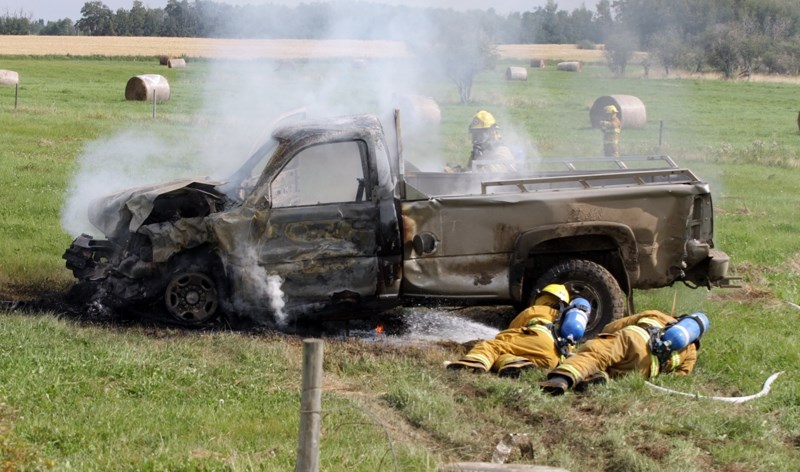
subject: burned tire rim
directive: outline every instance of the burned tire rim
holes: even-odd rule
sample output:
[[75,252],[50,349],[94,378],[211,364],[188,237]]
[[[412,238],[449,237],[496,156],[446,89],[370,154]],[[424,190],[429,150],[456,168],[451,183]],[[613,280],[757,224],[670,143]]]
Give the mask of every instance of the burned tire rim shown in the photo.
[[165,302],[168,313],[181,323],[196,325],[205,323],[214,319],[217,313],[219,304],[219,298],[215,283],[209,276],[198,272],[181,273],[174,277],[168,285],[165,294]]
[[623,316],[625,309],[625,295],[616,280],[610,272],[602,266],[594,262],[580,259],[571,259],[559,263],[549,269],[537,279],[536,287],[540,288],[550,283],[559,283],[565,285],[572,298],[581,297],[587,299],[593,308],[586,327],[586,337],[591,337],[599,333],[606,324]]

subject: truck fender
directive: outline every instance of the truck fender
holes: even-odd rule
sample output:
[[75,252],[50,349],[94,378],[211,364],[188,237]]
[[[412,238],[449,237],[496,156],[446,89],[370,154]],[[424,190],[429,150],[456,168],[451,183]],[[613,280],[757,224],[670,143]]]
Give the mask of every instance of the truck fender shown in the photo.
[[522,296],[522,281],[527,261],[536,252],[536,248],[549,241],[578,237],[593,236],[603,237],[612,240],[618,249],[626,272],[626,282],[631,279],[637,279],[639,274],[638,251],[636,240],[632,230],[626,225],[613,222],[593,221],[589,222],[577,222],[542,226],[520,233],[515,241],[510,270],[510,285],[512,289],[512,294],[517,291],[517,298]]

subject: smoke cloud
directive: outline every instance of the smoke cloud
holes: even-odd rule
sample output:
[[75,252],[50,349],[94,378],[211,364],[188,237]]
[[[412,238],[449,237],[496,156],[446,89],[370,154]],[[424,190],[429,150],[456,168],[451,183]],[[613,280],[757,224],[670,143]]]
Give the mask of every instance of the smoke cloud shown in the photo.
[[[255,249],[251,247],[245,247],[245,257],[241,260],[248,265],[240,267],[242,278],[238,291],[233,294],[232,298],[234,309],[238,312],[251,313],[259,308],[257,304],[263,300],[267,300],[270,310],[269,314],[279,328],[286,328],[289,316],[284,310],[287,301],[281,288],[283,281],[281,277],[275,274],[269,274],[265,268],[257,264],[257,255]],[[261,319],[267,319],[268,317],[257,317]]]
[[187,143],[168,143],[162,138],[134,129],[128,129],[110,137],[100,139],[87,144],[78,160],[78,170],[71,180],[61,215],[61,223],[64,230],[75,237],[81,233],[96,234],[97,230],[87,220],[87,210],[91,201],[124,189],[180,177],[187,177],[187,168],[169,160],[171,154],[185,154]]
[[[137,185],[151,184],[174,178],[207,176],[216,179],[228,177],[269,134],[268,126],[275,117],[288,110],[304,106],[312,116],[330,116],[343,114],[372,113],[378,115],[389,133],[393,109],[401,105],[414,106],[414,101],[407,98],[425,94],[425,80],[431,73],[427,66],[411,58],[379,58],[381,51],[356,51],[360,58],[324,57],[323,51],[310,51],[310,58],[288,57],[278,62],[262,58],[209,60],[209,71],[200,84],[186,85],[202,87],[202,108],[190,124],[164,123],[164,130],[152,126],[139,125],[87,144],[78,159],[78,168],[72,180],[62,214],[62,227],[74,237],[83,232],[96,233],[88,222],[85,210],[93,199]],[[393,30],[423,42],[432,36],[432,25],[421,15],[415,19],[416,31],[402,31],[403,27],[380,18],[334,18],[329,27],[330,37],[350,37],[378,28]],[[435,133],[437,126],[415,126],[414,121],[431,119],[411,110],[404,114],[404,128],[412,132],[422,129]],[[186,104],[176,103],[181,95],[174,92],[171,101],[161,107],[188,108]],[[211,52],[218,56],[230,51],[230,43],[225,43],[227,50]],[[160,137],[177,131],[180,139]],[[143,104],[143,113],[149,113],[149,105]],[[250,52],[242,51],[234,57],[243,57]]]
[[[431,68],[411,57],[381,58],[381,50],[357,52],[357,58],[323,57],[323,51],[310,51],[310,58],[290,57],[278,61],[261,58],[240,59],[218,58],[196,66],[209,68],[201,81],[182,85],[202,88],[200,112],[192,112],[190,123],[159,119],[165,112],[149,123],[138,121],[114,134],[86,144],[77,162],[77,169],[69,186],[61,216],[61,225],[73,237],[85,232],[99,238],[104,237],[88,222],[87,211],[91,203],[100,198],[135,186],[150,185],[179,178],[201,178],[224,179],[243,163],[252,151],[269,137],[269,124],[276,117],[289,110],[305,106],[310,116],[331,116],[345,114],[372,113],[378,115],[390,135],[393,109],[404,105],[403,125],[406,132],[436,134],[440,116],[416,109],[416,97],[429,95],[426,84],[430,84]],[[396,36],[413,36],[415,41],[426,41],[433,37],[431,23],[420,13],[415,31],[404,31],[405,27],[382,18],[335,18],[329,24],[330,38],[353,37],[376,28],[393,31]],[[283,281],[255,263],[245,275],[249,300],[270,300],[277,324],[286,323],[284,308],[286,301],[280,288]],[[191,104],[181,103],[182,94],[174,86],[171,101],[161,105],[162,110],[198,109]],[[243,57],[250,52],[225,56],[229,51],[216,51],[218,57]],[[143,103],[141,112],[149,114],[151,105]],[[434,163],[429,166],[441,170],[441,163]]]

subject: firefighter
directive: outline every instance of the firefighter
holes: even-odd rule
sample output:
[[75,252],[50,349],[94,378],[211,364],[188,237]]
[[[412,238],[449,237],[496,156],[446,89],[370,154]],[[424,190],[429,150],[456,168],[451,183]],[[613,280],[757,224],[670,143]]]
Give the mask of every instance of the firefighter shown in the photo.
[[[464,369],[479,373],[494,372],[503,377],[517,378],[523,369],[538,367],[547,369],[555,367],[561,359],[571,351],[573,346],[583,335],[591,306],[585,299],[579,298],[570,303],[569,295],[565,286],[560,284],[549,284],[540,291],[532,306],[519,313],[511,322],[508,328],[498,333],[494,339],[479,342],[462,358],[447,365],[447,369],[454,370]],[[572,315],[578,315],[573,320]]]
[[603,138],[604,156],[609,157],[620,157],[619,145],[621,130],[621,122],[618,116],[618,109],[613,105],[608,105],[603,108],[607,118],[599,122],[600,128],[603,134]]
[[676,318],[656,310],[649,310],[611,322],[606,325],[600,335],[581,346],[574,355],[566,359],[547,374],[547,379],[539,385],[548,394],[561,395],[571,388],[577,391],[585,390],[588,385],[605,383],[609,379],[633,372],[637,372],[647,378],[653,378],[660,374],[689,375],[695,366],[700,338],[708,328],[709,323],[705,314],[697,313]]
[[469,125],[469,131],[473,147],[468,164],[467,171],[509,172],[514,171],[514,156],[510,149],[502,143],[502,138],[494,116],[486,110],[480,110],[474,116]]

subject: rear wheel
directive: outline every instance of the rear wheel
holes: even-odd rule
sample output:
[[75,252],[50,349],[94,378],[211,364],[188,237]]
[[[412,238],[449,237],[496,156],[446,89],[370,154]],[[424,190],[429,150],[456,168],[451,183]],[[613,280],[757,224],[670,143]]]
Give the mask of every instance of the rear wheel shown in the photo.
[[[591,261],[580,259],[570,259],[558,263],[543,273],[537,280],[535,286],[538,290],[550,283],[557,283],[564,284],[568,290],[571,298],[580,297],[587,299],[592,304],[592,311],[586,327],[586,337],[592,337],[599,333],[606,324],[623,316],[625,309],[626,296],[611,273],[601,265]],[[532,294],[535,298],[536,289]]]

